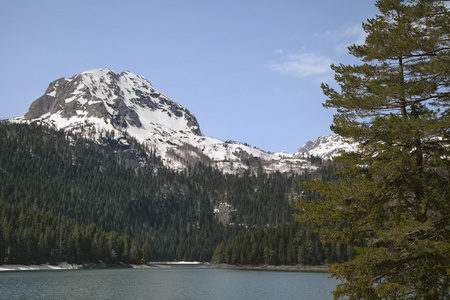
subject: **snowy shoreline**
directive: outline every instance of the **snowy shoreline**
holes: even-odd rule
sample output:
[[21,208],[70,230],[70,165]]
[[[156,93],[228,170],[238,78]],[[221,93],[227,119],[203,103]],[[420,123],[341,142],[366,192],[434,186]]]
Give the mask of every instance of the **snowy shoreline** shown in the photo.
[[0,271],[21,271],[44,270],[65,270],[88,269],[94,269],[117,268],[134,268],[138,269],[147,268],[169,268],[173,265],[192,264],[202,264],[198,262],[157,262],[146,264],[116,264],[112,265],[100,264],[70,264],[66,262],[63,262],[56,265],[47,264],[35,265],[28,265],[10,264],[0,265]]
[[198,265],[202,268],[223,269],[263,270],[280,271],[316,272],[320,272],[327,273],[329,268],[325,265],[310,266],[308,265],[258,265],[254,266],[250,265],[213,264],[197,262],[186,262],[182,261],[180,262],[154,262],[147,264],[114,264],[110,265],[102,264],[70,264],[66,262],[63,262],[56,265],[47,264],[37,265],[22,265],[10,264],[0,265],[0,272],[5,271],[23,271],[46,270],[66,270],[89,269],[123,268],[133,268],[137,269],[152,268],[170,268],[176,265]]
[[57,265],[44,264],[40,265],[26,265],[10,264],[0,265],[0,271],[21,271],[40,270],[62,270],[75,269],[79,269],[83,267],[83,265],[72,264],[66,263],[68,262],[64,262]]

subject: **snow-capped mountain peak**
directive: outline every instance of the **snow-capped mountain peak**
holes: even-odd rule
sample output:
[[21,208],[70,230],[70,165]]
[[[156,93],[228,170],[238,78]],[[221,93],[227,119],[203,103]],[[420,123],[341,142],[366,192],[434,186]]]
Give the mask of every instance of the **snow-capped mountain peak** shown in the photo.
[[122,141],[124,136],[132,137],[162,158],[163,163],[168,167],[174,169],[182,169],[189,165],[201,162],[215,166],[226,172],[236,173],[261,168],[266,171],[299,172],[310,166],[305,158],[283,153],[269,153],[242,143],[229,141],[225,142],[202,134],[195,116],[187,109],[159,91],[145,78],[127,71],[119,74],[109,69],[96,69],[83,72],[70,78],[61,78],[51,83],[43,95],[34,101],[25,116],[12,120],[18,122],[32,122],[37,121],[66,131],[77,132],[87,137],[101,142],[102,136],[108,135]]
[[[83,72],[70,78],[60,78],[51,83],[43,95],[34,101],[25,115],[11,121],[20,122],[32,122],[37,121],[66,131],[77,132],[100,143],[105,134],[122,142],[126,136],[134,138],[152,152],[161,157],[165,166],[174,169],[183,169],[188,166],[200,162],[214,166],[225,172],[236,173],[261,169],[267,172],[279,171],[300,173],[312,167],[303,150],[299,149],[299,153],[289,154],[284,152],[269,153],[242,143],[229,141],[225,142],[202,134],[195,116],[187,109],[154,88],[148,80],[141,76],[126,71],[119,74],[109,69],[96,69]],[[311,145],[308,153],[315,153],[316,146]]]
[[50,121],[58,128],[72,127],[76,123],[100,123],[99,119],[103,120],[108,130],[122,130],[128,128],[150,129],[150,127],[159,126],[176,130],[187,131],[197,135],[201,135],[199,126],[194,116],[188,110],[155,89],[148,80],[141,76],[137,76],[130,72],[124,72],[120,74],[108,69],[97,69],[83,72],[70,78],[61,78],[51,83],[43,96],[34,101],[24,118],[28,120],[39,119]]

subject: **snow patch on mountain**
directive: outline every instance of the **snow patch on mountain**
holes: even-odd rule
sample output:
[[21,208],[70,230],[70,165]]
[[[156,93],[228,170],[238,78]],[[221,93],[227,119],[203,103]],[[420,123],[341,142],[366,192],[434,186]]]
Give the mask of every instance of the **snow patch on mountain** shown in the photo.
[[311,140],[299,147],[298,153],[303,153],[308,155],[313,156],[319,157],[323,159],[330,159],[335,156],[339,154],[340,151],[352,152],[357,150],[358,143],[353,142],[349,142],[345,140],[340,136],[336,134],[332,134],[328,135],[324,135],[319,137],[315,141]]
[[32,103],[27,113],[22,117],[10,120],[16,122],[40,122],[64,130],[79,133],[94,140],[100,141],[102,136],[107,135],[119,140],[126,136],[134,138],[148,149],[149,153],[153,151],[162,158],[163,164],[170,168],[179,170],[196,163],[201,162],[215,166],[227,173],[239,173],[249,171],[255,171],[260,168],[267,173],[276,171],[301,173],[306,169],[313,168],[303,153],[288,154],[284,152],[274,153],[266,152],[242,143],[230,141],[225,142],[202,134],[195,116],[185,108],[154,88],[150,82],[143,77],[127,71],[119,74],[109,69],[96,69],[83,72],[70,78],[61,78],[51,83],[43,95]]

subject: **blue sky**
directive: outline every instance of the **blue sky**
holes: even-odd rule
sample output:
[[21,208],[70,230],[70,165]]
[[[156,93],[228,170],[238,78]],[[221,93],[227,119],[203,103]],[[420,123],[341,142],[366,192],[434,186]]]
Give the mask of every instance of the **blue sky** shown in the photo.
[[333,111],[322,107],[325,98],[320,88],[320,82],[333,83],[333,74],[329,67],[331,63],[357,63],[347,52],[348,45],[365,41],[361,24],[378,12],[372,0],[319,0],[315,1],[291,0],[158,0],[69,0],[0,0],[0,119],[17,117],[26,113],[31,103],[44,93],[49,83],[61,77],[70,77],[83,71],[98,68],[108,68],[120,73],[127,70],[147,78],[154,87],[188,109],[196,116],[203,134],[214,138],[244,142],[263,150],[276,152],[283,150],[292,153],[306,141],[330,133]]

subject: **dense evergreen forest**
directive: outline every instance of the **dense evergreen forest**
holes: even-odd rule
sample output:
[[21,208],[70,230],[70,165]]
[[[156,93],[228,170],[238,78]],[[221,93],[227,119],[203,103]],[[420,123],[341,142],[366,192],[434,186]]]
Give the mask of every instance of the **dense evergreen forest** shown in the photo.
[[21,205],[13,205],[0,202],[0,258],[0,262],[11,264],[33,264],[56,263],[64,261],[77,264],[102,262],[108,264],[151,262],[152,258],[151,248],[148,242],[141,245],[136,239],[132,239],[127,235],[119,235],[115,231],[107,232],[92,223],[88,225],[81,225],[74,220],[55,216],[51,213],[40,210],[27,210]]
[[221,243],[215,250],[212,258],[211,263],[219,264],[223,263],[227,264],[244,265],[260,265],[264,264],[273,265],[295,265],[299,264],[308,265],[317,265],[327,263],[342,262],[347,260],[350,256],[354,255],[354,250],[349,248],[344,244],[323,244],[320,240],[319,236],[315,231],[315,226],[311,223],[304,224],[296,222],[285,224],[281,224],[275,227],[264,229],[257,229],[253,231]]
[[142,244],[150,242],[155,260],[186,260],[209,261],[216,246],[222,242],[256,228],[266,228],[293,221],[294,208],[290,205],[302,193],[309,199],[317,198],[316,192],[306,192],[299,186],[302,181],[314,178],[330,180],[336,169],[334,164],[315,159],[314,163],[320,167],[317,172],[299,175],[278,173],[264,174],[225,175],[209,166],[198,164],[178,173],[164,168],[158,158],[153,155],[147,155],[142,145],[125,135],[118,142],[106,133],[102,136],[104,144],[100,145],[76,135],[33,124],[29,125],[0,122],[0,201],[13,205],[20,205],[26,210],[49,212],[56,216],[73,220],[84,227],[92,223],[106,231],[114,231],[121,235],[126,235]]

